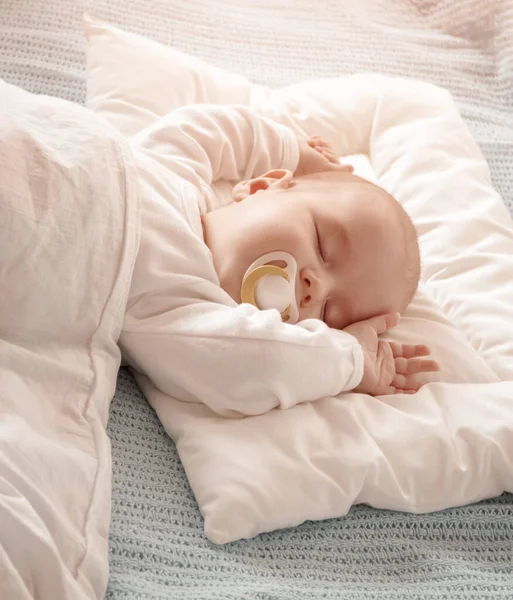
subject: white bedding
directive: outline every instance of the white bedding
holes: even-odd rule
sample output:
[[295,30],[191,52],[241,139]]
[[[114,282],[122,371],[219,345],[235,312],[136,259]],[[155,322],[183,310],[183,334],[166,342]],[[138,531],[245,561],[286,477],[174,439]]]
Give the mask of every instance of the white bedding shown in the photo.
[[[161,393],[149,382],[141,380],[143,390],[175,440],[188,477],[205,520],[205,532],[212,541],[222,543],[314,519],[342,516],[353,503],[364,502],[379,507],[420,512],[473,502],[513,488],[513,230],[507,210],[492,187],[486,163],[446,91],[416,81],[368,75],[310,82],[275,91],[260,87],[145,39],[90,21],[85,25],[89,38],[88,104],[130,135],[181,104],[197,102],[248,103],[263,114],[290,125],[299,135],[318,134],[329,140],[340,154],[369,154],[378,181],[402,202],[417,224],[423,256],[422,288],[392,338],[429,344],[443,367],[438,382],[429,384],[413,397],[399,396],[378,399],[356,394],[324,399],[288,410],[240,420],[220,419],[202,405],[185,405]],[[171,82],[182,81],[178,94],[172,94]],[[120,64],[132,64],[131,73],[119,71]],[[218,188],[221,203],[228,189]]]
[[110,445],[105,429],[110,401],[114,392],[120,357],[117,346],[138,238],[138,203],[134,168],[122,138],[104,119],[79,106],[53,98],[32,95],[0,81],[0,551],[0,599],[5,600],[102,598],[108,580],[108,538],[111,480]]

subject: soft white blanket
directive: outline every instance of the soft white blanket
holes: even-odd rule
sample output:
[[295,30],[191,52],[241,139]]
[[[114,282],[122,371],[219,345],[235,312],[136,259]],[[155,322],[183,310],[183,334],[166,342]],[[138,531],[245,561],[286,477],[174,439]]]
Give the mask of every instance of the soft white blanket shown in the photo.
[[0,598],[6,600],[102,597],[107,583],[108,530],[110,514],[110,448],[105,426],[120,359],[117,344],[137,244],[138,210],[134,171],[122,140],[106,121],[83,108],[54,98],[34,96],[0,81],[0,541]]

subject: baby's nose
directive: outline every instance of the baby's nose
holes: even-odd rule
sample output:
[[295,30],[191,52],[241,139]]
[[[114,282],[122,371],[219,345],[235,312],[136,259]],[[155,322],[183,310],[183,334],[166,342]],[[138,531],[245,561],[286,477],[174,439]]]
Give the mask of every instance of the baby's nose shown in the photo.
[[327,291],[327,285],[322,278],[318,276],[312,271],[305,268],[300,272],[300,278],[302,285],[300,304],[301,309],[314,306],[319,303],[324,301]]

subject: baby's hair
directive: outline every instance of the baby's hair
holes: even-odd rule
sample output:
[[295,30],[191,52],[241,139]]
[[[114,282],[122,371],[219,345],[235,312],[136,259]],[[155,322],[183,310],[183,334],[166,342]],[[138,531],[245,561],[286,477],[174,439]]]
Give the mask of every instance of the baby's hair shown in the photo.
[[421,269],[421,262],[419,245],[417,231],[411,218],[402,205],[390,195],[390,199],[394,202],[401,224],[404,237],[405,247],[405,260],[406,292],[403,306],[403,310],[409,305],[415,294],[419,284]]
[[403,235],[404,247],[404,257],[405,293],[403,302],[401,308],[401,313],[408,307],[416,292],[419,284],[421,271],[421,258],[417,230],[411,218],[400,202],[383,188],[371,182],[367,182],[375,189],[379,197],[387,200],[391,209],[395,211],[400,223]]

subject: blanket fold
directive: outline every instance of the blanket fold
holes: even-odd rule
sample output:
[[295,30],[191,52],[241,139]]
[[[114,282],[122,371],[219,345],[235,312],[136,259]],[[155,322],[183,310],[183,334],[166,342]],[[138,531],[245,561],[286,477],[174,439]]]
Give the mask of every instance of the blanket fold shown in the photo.
[[0,549],[0,598],[103,598],[107,582],[108,527],[110,514],[110,449],[105,427],[120,360],[117,345],[138,238],[138,209],[134,169],[128,147],[104,119],[77,105],[53,98],[32,95],[0,81]]

